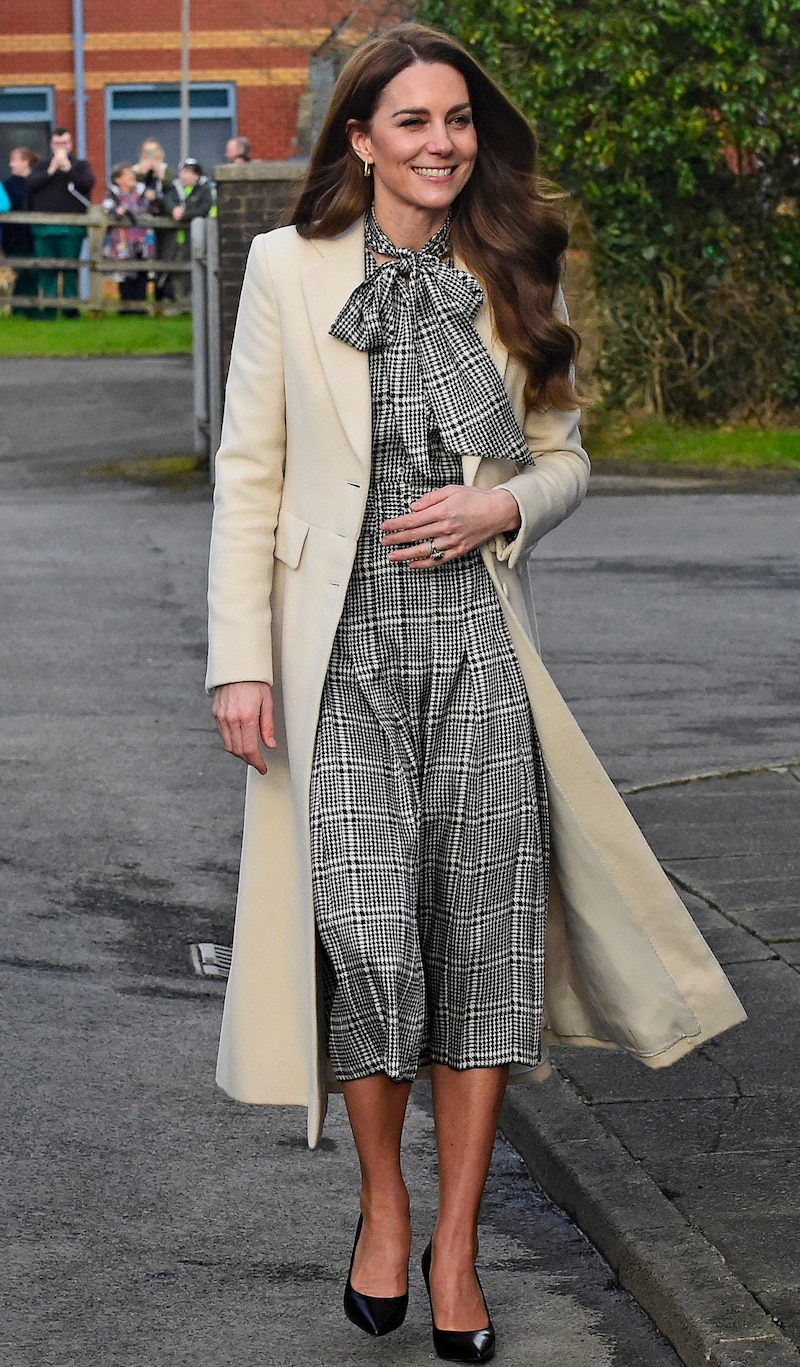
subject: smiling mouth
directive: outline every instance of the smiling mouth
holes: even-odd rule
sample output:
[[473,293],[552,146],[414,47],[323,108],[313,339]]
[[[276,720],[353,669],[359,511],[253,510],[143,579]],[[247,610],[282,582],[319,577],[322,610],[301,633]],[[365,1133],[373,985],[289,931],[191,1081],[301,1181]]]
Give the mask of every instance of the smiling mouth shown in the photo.
[[444,180],[450,178],[455,172],[456,168],[455,166],[433,168],[427,167],[412,167],[413,172],[422,178]]

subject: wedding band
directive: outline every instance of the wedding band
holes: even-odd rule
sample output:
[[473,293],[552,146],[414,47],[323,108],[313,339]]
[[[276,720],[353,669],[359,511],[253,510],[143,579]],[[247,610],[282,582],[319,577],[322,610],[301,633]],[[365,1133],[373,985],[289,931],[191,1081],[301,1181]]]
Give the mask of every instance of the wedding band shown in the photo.
[[433,561],[437,561],[443,560],[445,553],[442,549],[437,548],[433,539],[430,540],[430,557]]

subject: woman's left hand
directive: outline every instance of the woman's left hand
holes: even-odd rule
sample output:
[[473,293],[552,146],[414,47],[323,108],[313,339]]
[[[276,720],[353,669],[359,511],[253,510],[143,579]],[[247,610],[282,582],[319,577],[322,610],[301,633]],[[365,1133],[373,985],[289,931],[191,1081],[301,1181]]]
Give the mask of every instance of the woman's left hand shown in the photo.
[[[389,550],[389,561],[406,562],[414,569],[432,569],[447,561],[460,557],[499,534],[516,531],[520,525],[519,505],[513,495],[501,486],[488,490],[462,485],[449,485],[430,492],[412,504],[410,512],[403,516],[385,521],[382,525],[382,545]],[[431,550],[445,553],[441,556],[431,557]]]

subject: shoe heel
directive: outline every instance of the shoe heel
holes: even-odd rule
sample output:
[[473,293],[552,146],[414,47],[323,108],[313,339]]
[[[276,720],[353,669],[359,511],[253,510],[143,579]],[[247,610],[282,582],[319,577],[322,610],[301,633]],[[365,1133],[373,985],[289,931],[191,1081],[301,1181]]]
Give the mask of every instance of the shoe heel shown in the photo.
[[382,1337],[399,1328],[405,1320],[408,1304],[408,1292],[398,1297],[375,1297],[360,1293],[353,1288],[351,1279],[355,1254],[363,1224],[363,1216],[359,1216],[344,1294],[344,1311],[347,1318],[357,1327],[372,1337]]
[[447,1331],[439,1329],[436,1325],[434,1317],[430,1285],[430,1272],[432,1252],[432,1246],[430,1241],[422,1255],[422,1270],[430,1306],[433,1344],[437,1355],[443,1360],[466,1363],[483,1363],[493,1359],[496,1348],[496,1338],[480,1280],[476,1275],[489,1322],[487,1327],[476,1331]]

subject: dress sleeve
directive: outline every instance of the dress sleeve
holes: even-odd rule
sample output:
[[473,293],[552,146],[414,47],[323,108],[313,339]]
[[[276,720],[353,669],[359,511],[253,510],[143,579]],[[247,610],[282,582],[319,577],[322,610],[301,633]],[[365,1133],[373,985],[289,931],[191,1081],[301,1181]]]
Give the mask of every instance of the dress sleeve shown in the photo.
[[273,682],[270,597],[272,585],[275,532],[282,491],[286,441],[284,376],[279,310],[270,271],[265,236],[259,236],[251,246],[241,294],[227,386],[221,443],[216,460],[216,481],[209,578],[209,652],[206,685],[209,691],[223,683],[246,681]]

